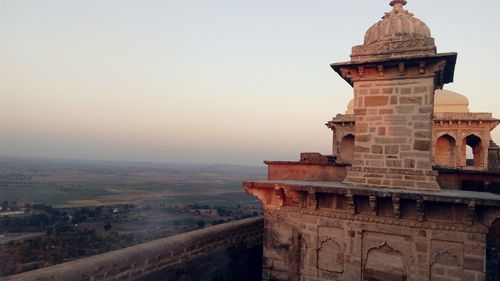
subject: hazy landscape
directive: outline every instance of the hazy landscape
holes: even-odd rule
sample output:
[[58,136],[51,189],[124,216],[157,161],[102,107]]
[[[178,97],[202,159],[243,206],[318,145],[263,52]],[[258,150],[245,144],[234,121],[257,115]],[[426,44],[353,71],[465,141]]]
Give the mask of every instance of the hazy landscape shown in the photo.
[[241,182],[246,179],[260,179],[265,177],[265,168],[248,166],[132,163],[6,158],[0,158],[0,258],[3,262],[0,268],[0,276],[22,272],[120,248],[207,226],[262,214],[259,202],[241,189]]

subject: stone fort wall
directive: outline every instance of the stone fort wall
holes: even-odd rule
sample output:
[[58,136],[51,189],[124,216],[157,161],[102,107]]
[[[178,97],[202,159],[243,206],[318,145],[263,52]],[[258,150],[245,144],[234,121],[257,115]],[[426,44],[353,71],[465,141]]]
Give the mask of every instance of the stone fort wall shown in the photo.
[[[379,218],[320,210],[301,210],[291,207],[282,207],[281,210],[266,211],[263,274],[263,280],[304,280],[308,281],[353,280],[382,280],[386,281],[405,280],[443,280],[456,281],[463,280],[478,281],[485,280],[485,231],[478,227],[470,227],[459,230],[453,226],[430,222],[417,222],[405,219]],[[443,221],[447,215],[443,215]]]
[[259,217],[219,225],[177,235],[102,254],[80,259],[50,267],[2,278],[1,281],[95,281],[99,280],[106,281],[120,280],[125,281],[187,280],[191,281],[206,280],[245,280],[252,281],[261,279],[263,224],[263,219]]

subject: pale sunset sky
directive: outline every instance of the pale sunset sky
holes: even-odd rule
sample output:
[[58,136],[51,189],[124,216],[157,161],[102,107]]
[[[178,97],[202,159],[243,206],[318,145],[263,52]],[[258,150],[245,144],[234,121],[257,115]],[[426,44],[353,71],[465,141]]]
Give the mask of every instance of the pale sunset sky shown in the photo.
[[[362,44],[365,31],[390,9],[389,0],[340,1],[336,0],[298,1],[292,0],[50,0],[0,0],[0,156],[9,156],[189,163],[224,163],[261,165],[263,160],[296,160],[300,151],[331,153],[331,132],[324,124],[338,113],[342,113],[353,94],[351,87],[329,67],[330,63],[349,60],[351,46]],[[500,119],[500,73],[500,1],[410,0],[406,8],[430,27],[439,52],[458,52],[455,81],[444,88],[469,96],[471,112],[491,112]],[[492,135],[500,144],[500,127]]]

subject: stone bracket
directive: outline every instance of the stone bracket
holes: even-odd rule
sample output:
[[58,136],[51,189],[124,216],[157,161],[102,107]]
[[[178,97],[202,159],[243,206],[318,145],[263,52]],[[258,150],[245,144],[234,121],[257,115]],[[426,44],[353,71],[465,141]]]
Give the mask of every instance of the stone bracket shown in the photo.
[[426,72],[426,63],[425,61],[421,61],[420,64],[420,69],[419,73],[421,74],[425,74]]
[[316,210],[318,206],[318,204],[316,192],[310,190],[307,196],[308,200],[308,207],[311,209]]
[[372,216],[376,216],[377,214],[377,197],[374,195],[370,195],[369,198],[370,213]]
[[384,75],[384,66],[381,64],[377,66],[378,72],[379,77],[383,77]]
[[467,206],[466,212],[466,216],[465,218],[467,225],[472,225],[475,217],[476,204],[475,200],[470,200]]
[[404,76],[405,74],[405,64],[404,62],[400,62],[398,67],[399,69],[399,74],[400,76]]
[[392,196],[392,200],[393,210],[394,218],[398,219],[401,218],[400,199],[399,196],[394,195]]
[[359,77],[363,77],[364,71],[364,67],[362,66],[358,66],[358,73]]
[[425,215],[425,203],[422,197],[419,197],[416,202],[417,216],[417,220],[420,222],[424,221]]
[[346,198],[347,203],[349,212],[352,214],[355,214],[355,210],[354,197],[352,193],[353,192],[348,191],[345,196]]

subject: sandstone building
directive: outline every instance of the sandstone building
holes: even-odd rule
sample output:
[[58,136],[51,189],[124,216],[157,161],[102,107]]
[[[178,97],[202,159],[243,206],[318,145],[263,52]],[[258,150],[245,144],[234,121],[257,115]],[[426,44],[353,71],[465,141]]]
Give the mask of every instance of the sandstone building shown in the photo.
[[499,259],[500,235],[500,148],[492,141],[490,133],[499,123],[491,114],[469,112],[467,97],[441,89],[452,81],[457,53],[438,54],[428,26],[404,9],[406,0],[395,0],[390,2],[393,9],[367,31],[363,45],[353,47],[350,61],[332,64],[332,68],[354,88],[354,97],[345,114],[339,114],[325,125],[333,131],[332,154],[302,153],[299,161],[268,161],[268,181],[244,182],[244,189],[262,201],[265,212],[264,218],[254,218],[219,225],[16,275],[0,278],[4,281],[86,281],[227,280],[289,280],[293,281],[360,280],[380,281],[405,280],[419,281],[424,280],[500,280]]
[[354,97],[345,114],[340,114],[327,123],[333,134],[333,154],[326,156],[316,153],[302,153],[299,162],[268,161],[268,180],[243,183],[245,190],[262,201],[265,213],[263,280],[302,280],[306,281],[337,280],[499,280],[498,255],[500,228],[500,202],[498,162],[499,148],[491,139],[490,133],[499,123],[490,113],[473,113],[468,111],[468,100],[462,95],[443,90],[444,85],[453,81],[457,53],[438,53],[429,28],[405,9],[406,0],[395,0],[390,3],[393,8],[366,32],[363,45],[352,47],[351,61],[331,64],[332,68],[354,89]]

